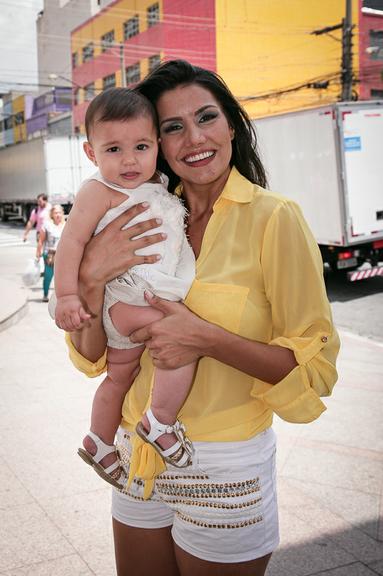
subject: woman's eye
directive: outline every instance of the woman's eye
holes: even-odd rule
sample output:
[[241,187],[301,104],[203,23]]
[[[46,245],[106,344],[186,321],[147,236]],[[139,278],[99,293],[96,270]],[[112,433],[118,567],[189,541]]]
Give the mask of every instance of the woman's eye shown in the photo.
[[209,113],[205,113],[201,116],[199,121],[202,123],[204,123],[214,119],[218,116],[218,114],[214,112],[207,112]]
[[137,150],[142,151],[144,151],[148,149],[150,147],[146,144],[141,144],[137,145]]
[[111,153],[117,152],[121,149],[118,148],[120,147],[114,146],[109,148],[108,147],[107,152],[113,152]]
[[163,129],[163,130],[166,134],[174,132],[176,132],[182,129],[182,125],[179,123],[172,123],[174,124],[165,125]]

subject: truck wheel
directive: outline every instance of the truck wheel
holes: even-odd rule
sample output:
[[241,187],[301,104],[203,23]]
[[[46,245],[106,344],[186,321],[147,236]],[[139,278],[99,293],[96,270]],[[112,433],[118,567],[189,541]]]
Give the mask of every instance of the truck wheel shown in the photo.
[[24,225],[26,225],[28,221],[29,217],[29,207],[27,206],[23,206],[22,211],[22,221]]

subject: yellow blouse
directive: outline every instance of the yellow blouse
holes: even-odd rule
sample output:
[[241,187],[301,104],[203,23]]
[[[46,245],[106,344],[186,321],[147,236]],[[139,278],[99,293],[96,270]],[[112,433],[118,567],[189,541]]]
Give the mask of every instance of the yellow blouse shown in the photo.
[[[249,439],[271,425],[273,411],[284,420],[300,423],[314,421],[326,408],[319,396],[329,396],[337,378],[335,362],[339,347],[339,339],[333,323],[322,274],[323,267],[320,252],[299,208],[294,202],[251,183],[233,168],[222,194],[217,200],[204,235],[200,254],[196,263],[196,278],[184,302],[190,309],[203,318],[243,337],[272,345],[279,345],[293,350],[298,366],[275,386],[241,372],[212,358],[206,357],[200,359],[191,392],[179,415],[186,427],[188,436],[195,441],[236,441]],[[153,376],[153,367],[148,353],[144,352],[141,361],[141,370],[125,399],[122,410],[122,425],[132,431],[148,406]],[[131,468],[132,472],[150,481],[165,468],[151,446],[136,440]],[[89,362],[76,351],[67,335],[71,359],[75,366],[89,376],[97,376],[106,369],[106,355],[95,363]]]

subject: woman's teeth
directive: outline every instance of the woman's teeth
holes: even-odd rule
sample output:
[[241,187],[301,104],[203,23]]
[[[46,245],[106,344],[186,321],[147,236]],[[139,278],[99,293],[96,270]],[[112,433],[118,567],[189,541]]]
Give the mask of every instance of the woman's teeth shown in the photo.
[[210,157],[214,155],[214,152],[212,151],[209,151],[198,154],[197,154],[190,156],[185,157],[185,161],[189,163],[191,163],[203,160]]

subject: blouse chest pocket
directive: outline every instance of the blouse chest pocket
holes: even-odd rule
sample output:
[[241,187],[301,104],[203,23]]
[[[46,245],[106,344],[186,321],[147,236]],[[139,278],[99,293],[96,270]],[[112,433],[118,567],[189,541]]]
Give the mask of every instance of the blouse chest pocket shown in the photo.
[[238,333],[241,320],[249,291],[249,287],[234,285],[202,282],[198,280],[194,280],[184,303],[189,307],[189,309],[202,318],[210,322],[218,325],[234,333]]

